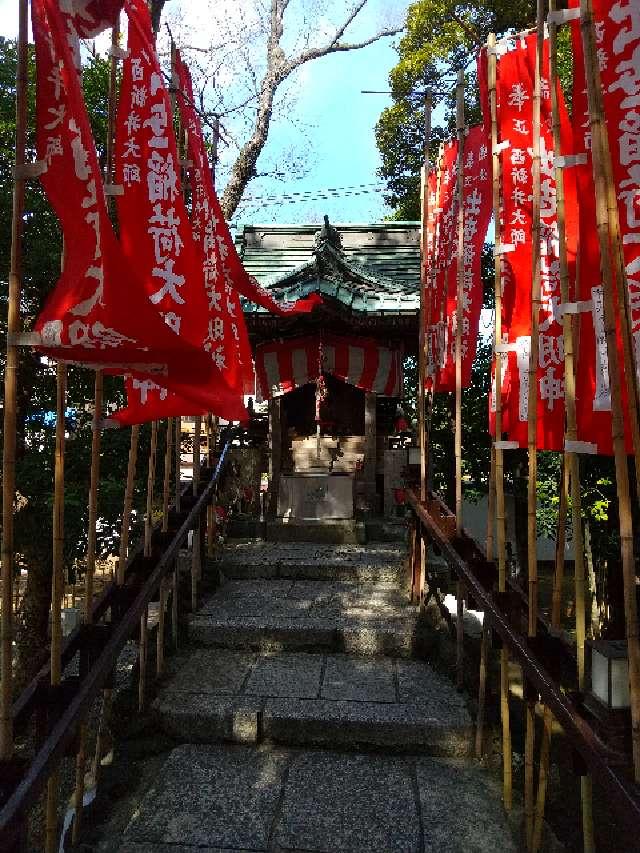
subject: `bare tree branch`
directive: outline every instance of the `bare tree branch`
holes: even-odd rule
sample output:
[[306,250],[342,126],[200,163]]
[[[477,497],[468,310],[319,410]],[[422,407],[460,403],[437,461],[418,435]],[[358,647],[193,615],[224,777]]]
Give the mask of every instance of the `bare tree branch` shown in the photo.
[[347,43],[341,41],[347,29],[366,5],[369,0],[360,0],[349,13],[341,25],[336,30],[331,40],[324,45],[302,51],[298,56],[287,59],[280,43],[284,32],[284,14],[291,0],[271,0],[269,12],[269,30],[267,42],[267,66],[260,85],[255,121],[251,135],[240,151],[231,171],[229,179],[221,201],[225,216],[228,220],[233,216],[248,184],[256,175],[257,161],[267,141],[276,91],[283,82],[297,69],[309,62],[333,53],[359,50],[384,38],[398,34],[402,28],[386,29],[359,42]]

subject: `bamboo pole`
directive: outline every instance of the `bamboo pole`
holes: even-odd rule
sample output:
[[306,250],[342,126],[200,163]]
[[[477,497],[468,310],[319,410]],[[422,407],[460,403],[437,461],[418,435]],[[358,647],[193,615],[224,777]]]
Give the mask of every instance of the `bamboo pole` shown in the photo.
[[[456,88],[456,126],[458,146],[457,163],[457,287],[456,310],[455,355],[455,435],[454,439],[455,455],[455,499],[456,535],[460,536],[462,532],[462,342],[464,283],[464,155],[465,129],[464,98],[464,70],[459,70]],[[459,580],[456,585],[457,608],[456,635],[457,689],[462,690],[464,683],[464,584]]]
[[[565,450],[563,460],[558,533],[551,620],[552,628],[560,631],[568,490],[570,485],[576,600],[576,639],[579,689],[584,690],[585,598],[584,546],[582,530],[580,477],[578,456]],[[557,86],[557,25],[551,21],[549,27],[550,83],[555,169],[560,271],[561,303],[566,304],[571,299],[566,237],[566,225],[564,175],[558,156],[562,154],[561,145],[560,113]],[[573,316],[566,311],[563,315],[563,331],[565,362],[566,441],[577,441],[576,384],[576,347]],[[543,737],[541,748],[538,790],[532,849],[536,853],[541,845],[553,719],[551,712],[545,707]],[[590,782],[585,786],[583,776],[581,789],[584,849],[587,853],[594,851]],[[557,8],[556,0],[549,0],[549,12]]]
[[148,466],[145,522],[144,555],[148,557],[151,553],[152,521],[154,490],[156,466],[158,427],[158,421],[153,421],[151,425],[151,439]]
[[[500,155],[497,149],[498,141],[497,98],[496,79],[497,65],[495,33],[488,36],[488,83],[491,117],[492,175],[493,208],[497,246],[500,241],[500,190],[501,172]],[[509,706],[509,656],[507,646],[503,644],[501,650],[500,702],[501,710],[503,760],[503,800],[506,811],[512,811],[512,751]],[[506,545],[503,450],[494,445],[495,465],[496,537],[498,562],[499,592],[504,593],[506,589]],[[502,320],[501,267],[500,258],[497,254],[495,261],[494,291],[495,295],[495,327],[494,350],[502,343]],[[494,396],[496,405],[495,432],[496,442],[502,440],[502,355],[496,351],[495,360],[496,379]]]
[[175,508],[178,513],[181,511],[181,468],[182,430],[182,418],[179,416],[175,418],[175,462],[176,466],[175,485]]
[[193,494],[197,496],[200,479],[200,442],[202,421],[202,417],[199,415],[195,417],[193,443],[193,454],[192,459],[193,473],[192,477],[193,485]]
[[[17,171],[14,181],[12,208],[10,264],[8,298],[7,339],[4,385],[3,438],[3,501],[1,557],[2,605],[0,632],[0,671],[2,679],[0,689],[0,761],[9,761],[13,754],[12,691],[13,602],[14,544],[13,515],[15,492],[18,351],[13,338],[21,331],[20,304],[22,268],[22,251],[25,180]],[[18,8],[19,24],[17,48],[16,87],[16,117],[15,162],[18,169],[25,164],[27,120],[28,0],[19,0]]]
[[164,473],[163,496],[163,509],[162,532],[168,532],[171,478],[172,468],[174,428],[173,417],[167,419],[166,436],[165,462]]
[[121,525],[120,544],[117,579],[119,585],[124,584],[126,566],[127,562],[131,524],[131,518],[139,439],[140,426],[136,424],[132,426],[129,452],[122,521]]
[[[604,318],[609,370],[612,418],[612,433],[615,461],[625,605],[625,616],[629,666],[634,772],[636,781],[640,781],[640,649],[638,641],[636,586],[629,479],[625,446],[624,425],[621,391],[621,374],[616,341],[616,317],[614,299],[614,280],[607,206],[607,172],[604,166],[603,136],[606,132],[598,87],[598,76],[592,8],[590,0],[580,0],[582,33],[590,122],[592,134],[593,169],[595,186],[597,227],[600,249],[603,286]],[[623,318],[624,306],[619,304],[619,317]],[[633,406],[633,397],[629,402]]]
[[100,470],[100,455],[101,433],[100,425],[103,399],[103,375],[102,370],[95,370],[95,384],[94,407],[92,426],[91,470],[90,478],[88,534],[85,583],[84,620],[89,625],[92,620],[92,605],[93,601],[96,554],[97,519],[97,506]]
[[420,495],[421,501],[425,502],[427,491],[427,458],[428,452],[426,431],[425,414],[426,335],[427,305],[428,301],[427,292],[429,281],[428,265],[430,260],[428,250],[428,231],[429,211],[428,188],[429,166],[429,151],[431,132],[432,110],[432,99],[431,94],[427,93],[425,99],[425,139],[423,153],[423,164],[421,172],[421,273],[420,308],[418,386],[418,419],[420,458]]
[[[528,376],[528,536],[528,636],[533,639],[537,633],[538,599],[537,523],[537,412],[538,390],[537,374],[539,354],[539,327],[541,303],[541,256],[540,245],[541,227],[540,206],[541,184],[540,140],[541,130],[541,80],[543,72],[544,28],[544,0],[537,0],[537,29],[536,56],[532,105],[532,167],[533,189],[532,224],[531,331]],[[527,848],[532,849],[535,805],[534,796],[535,698],[526,690],[525,776],[525,813]]]
[[[62,677],[61,660],[62,638],[61,610],[64,592],[64,464],[65,442],[66,378],[66,366],[58,362],[56,370],[56,435],[54,479],[53,529],[50,658],[50,682],[52,687],[59,686]],[[57,768],[47,781],[45,845],[46,853],[55,853],[58,842],[58,803],[59,773]]]
[[[488,662],[490,651],[490,626],[485,612],[483,622],[481,645],[478,700],[478,707],[476,723],[475,753],[478,760],[482,759],[483,751],[483,740],[486,699],[486,685],[488,670]],[[493,561],[494,557],[495,503],[495,448],[491,449],[491,466],[490,470],[487,521],[486,554],[487,560]]]

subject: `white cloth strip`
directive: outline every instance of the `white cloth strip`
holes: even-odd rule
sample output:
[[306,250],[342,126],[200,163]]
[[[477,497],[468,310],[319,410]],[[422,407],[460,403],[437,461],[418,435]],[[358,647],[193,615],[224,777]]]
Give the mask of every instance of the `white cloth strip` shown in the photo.
[[494,441],[494,448],[498,450],[504,450],[519,449],[520,445],[517,441],[499,440],[501,441]]
[[567,23],[571,21],[580,19],[581,11],[579,7],[570,9],[554,10],[549,12],[547,18],[547,24],[552,24],[559,25]]
[[564,447],[566,452],[573,453],[594,455],[598,453],[598,448],[597,444],[585,441],[577,441],[565,440],[565,444]]
[[104,189],[105,195],[109,197],[124,196],[124,186],[120,184],[105,184]]
[[365,357],[364,348],[357,346],[348,346],[348,367],[347,382],[354,385],[358,385],[362,377],[364,367]]
[[389,372],[391,368],[391,362],[392,354],[390,350],[386,348],[379,348],[378,353],[379,358],[378,367],[372,389],[376,393],[383,394],[389,377]]
[[508,149],[511,145],[510,140],[505,140],[496,144],[493,148],[493,153],[496,154]]
[[47,171],[48,166],[47,162],[43,160],[33,162],[14,166],[14,178],[19,179],[36,178],[38,177]]
[[580,153],[582,154],[570,155],[559,155],[554,157],[554,167],[559,168],[570,168],[579,165],[586,165],[587,161],[587,153]]
[[571,314],[588,313],[592,311],[594,306],[593,304],[593,300],[584,300],[570,303],[561,303],[558,307],[558,311],[559,317],[566,313],[567,314]]
[[306,384],[316,377],[310,377],[308,364],[307,353],[306,349],[294,349],[292,355],[292,364],[293,380],[294,386],[299,387]]
[[503,243],[502,244],[496,245],[494,249],[494,258],[504,254],[510,253],[515,251],[515,244]]
[[265,398],[272,396],[276,396],[282,393],[278,356],[274,351],[265,353],[263,357],[264,363],[264,367],[267,380],[267,387],[264,391]]
[[495,346],[495,353],[500,354],[506,354],[510,352],[513,352],[517,350],[517,343],[502,343]]
[[443,209],[438,207],[436,208],[434,208],[430,211],[434,214],[441,214],[443,211]]
[[129,51],[121,47],[115,45],[111,45],[107,53],[109,57],[121,60],[125,60],[129,55]]

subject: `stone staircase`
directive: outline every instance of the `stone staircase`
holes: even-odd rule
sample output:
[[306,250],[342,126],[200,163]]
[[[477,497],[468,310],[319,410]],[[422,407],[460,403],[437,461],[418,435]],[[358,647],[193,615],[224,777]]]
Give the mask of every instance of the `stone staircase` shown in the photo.
[[419,611],[409,603],[405,587],[404,552],[394,545],[353,546],[252,542],[226,546],[222,561],[205,565],[205,575],[220,584],[189,619],[189,644],[169,659],[167,676],[152,708],[155,725],[176,744],[132,817],[118,847],[107,848],[128,853],[178,853],[246,851],[314,851],[318,853],[357,851],[458,851],[516,850],[493,778],[470,761],[472,723],[463,698],[447,680],[414,656],[420,628]]

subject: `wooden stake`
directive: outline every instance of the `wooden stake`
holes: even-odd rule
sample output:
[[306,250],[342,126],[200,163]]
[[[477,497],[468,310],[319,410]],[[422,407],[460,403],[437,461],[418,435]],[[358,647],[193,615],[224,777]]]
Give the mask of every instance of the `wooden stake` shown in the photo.
[[163,509],[162,532],[167,532],[168,528],[171,478],[173,450],[174,424],[172,416],[167,420],[166,435],[165,466],[164,471],[163,500]]
[[484,725],[486,702],[486,688],[488,664],[490,645],[490,630],[489,621],[485,611],[483,622],[481,644],[479,689],[478,706],[476,725],[475,748],[475,755],[478,760],[482,759],[483,753]]
[[121,526],[119,560],[118,564],[117,581],[120,586],[124,583],[128,552],[131,523],[131,518],[139,439],[140,425],[133,425],[131,429],[130,449],[128,458],[127,477],[125,491],[123,513]]
[[179,578],[178,565],[176,560],[174,567],[172,581],[172,635],[173,645],[177,650],[179,641],[178,628],[179,604],[178,596],[179,594]]
[[92,610],[96,553],[97,519],[97,505],[100,469],[100,452],[101,436],[100,423],[102,415],[103,393],[103,375],[102,370],[95,370],[95,381],[94,409],[92,427],[91,469],[90,479],[88,533],[85,585],[84,620],[88,625],[92,620]]
[[151,425],[151,440],[148,467],[147,489],[145,523],[144,556],[150,556],[151,552],[152,524],[153,501],[156,467],[158,425],[158,421],[153,421]]
[[[616,339],[616,317],[614,301],[614,280],[607,203],[608,199],[607,172],[604,163],[603,137],[606,132],[598,83],[598,72],[591,0],[580,0],[582,36],[592,141],[594,182],[595,186],[597,229],[600,248],[603,291],[605,335],[607,344],[612,416],[612,433],[615,461],[625,605],[625,616],[629,666],[634,772],[636,781],[640,781],[640,648],[638,642],[636,587],[632,523],[621,392],[622,375],[619,362]],[[624,304],[618,306],[622,329],[624,327]],[[634,403],[631,397],[630,409]]]
[[159,619],[156,637],[156,673],[159,678],[162,674],[164,669],[164,651],[165,629],[165,621],[167,598],[167,594],[166,581],[163,579],[160,586],[159,599]]
[[[493,208],[497,245],[500,241],[500,191],[501,171],[500,156],[497,149],[498,139],[496,75],[497,67],[495,34],[491,33],[488,39],[488,82],[491,118]],[[506,811],[510,811],[512,806],[512,753],[509,708],[509,651],[503,643],[501,651],[501,709],[503,764],[503,800]],[[500,593],[506,592],[506,543],[503,450],[494,446],[495,468],[496,534]],[[502,322],[501,265],[500,258],[496,256],[494,277],[495,299],[495,336],[494,341],[496,349],[502,342]],[[502,355],[496,351],[495,360],[496,377],[494,398],[496,407],[495,428],[496,442],[502,439]]]
[[193,494],[197,495],[199,486],[200,476],[200,442],[202,421],[202,417],[199,415],[195,417],[193,443]]
[[87,728],[86,723],[82,722],[79,726],[78,733],[78,749],[76,757],[74,801],[74,818],[72,834],[72,844],[75,846],[79,841],[82,822],[84,793],[85,789],[86,740]]
[[[11,251],[8,296],[7,340],[4,386],[3,427],[3,463],[2,480],[3,498],[1,568],[2,591],[0,633],[0,761],[9,761],[13,754],[12,690],[13,686],[12,662],[13,630],[14,516],[17,398],[18,351],[13,341],[21,329],[20,306],[22,266],[22,251],[25,178],[17,176],[14,181],[11,229]],[[17,49],[15,164],[19,167],[25,164],[27,120],[28,0],[19,0],[18,8],[19,22]]]
[[148,607],[146,607],[140,619],[139,659],[139,673],[138,708],[140,713],[144,712],[145,706],[146,680],[147,652],[148,644]]

